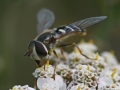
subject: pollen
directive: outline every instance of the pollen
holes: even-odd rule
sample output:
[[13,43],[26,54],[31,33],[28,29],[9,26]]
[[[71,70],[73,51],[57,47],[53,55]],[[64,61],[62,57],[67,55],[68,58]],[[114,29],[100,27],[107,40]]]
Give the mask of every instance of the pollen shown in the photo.
[[94,42],[91,38],[88,42],[90,44],[94,44]]
[[114,68],[111,74],[112,79],[113,78],[116,72],[116,68]]
[[90,71],[90,65],[88,65],[87,70]]
[[86,42],[82,39],[80,42],[81,44]]
[[110,54],[114,56],[115,52],[112,50],[111,49]]
[[77,53],[78,52],[76,48],[74,48],[74,53]]
[[83,67],[84,66],[78,66],[78,70],[81,70]]
[[95,60],[98,60],[99,56],[99,53],[97,51]]
[[78,86],[77,90],[81,90],[81,88],[82,87]]
[[47,67],[50,65],[49,60],[47,60],[46,64],[46,68]]
[[117,69],[115,68],[112,70],[116,72]]

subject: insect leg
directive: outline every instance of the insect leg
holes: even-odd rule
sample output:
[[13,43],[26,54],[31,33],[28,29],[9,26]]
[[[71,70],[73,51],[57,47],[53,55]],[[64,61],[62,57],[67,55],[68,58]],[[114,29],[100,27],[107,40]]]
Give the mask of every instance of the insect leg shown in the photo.
[[72,45],[76,46],[79,51],[80,54],[88,59],[95,60],[97,59],[95,58],[90,58],[84,54],[83,54],[81,50],[77,45],[76,43],[74,43],[70,44],[60,45],[59,47],[69,46]]
[[54,68],[54,72],[53,76],[52,76],[55,81],[55,73],[58,62],[58,56],[55,50],[53,52],[57,58],[57,60]]
[[36,63],[38,67],[41,67],[42,66],[40,61],[39,60],[35,60]]
[[83,54],[81,50],[77,45],[76,43],[72,43],[72,45],[76,46],[82,56],[86,57],[87,59],[96,60],[96,58],[90,58],[84,54]]
[[58,46],[59,47],[63,47],[73,45],[71,44],[65,44]]
[[53,50],[54,55],[58,58],[58,56],[55,50]]
[[45,66],[49,61],[49,56],[50,58],[49,54],[47,58],[46,64],[44,64],[44,69],[45,71]]
[[60,48],[62,56],[63,56],[64,60],[66,60],[66,58],[64,54],[64,52],[62,48]]
[[57,57],[57,60],[54,68],[54,72],[52,78],[55,80],[56,69],[59,61]]

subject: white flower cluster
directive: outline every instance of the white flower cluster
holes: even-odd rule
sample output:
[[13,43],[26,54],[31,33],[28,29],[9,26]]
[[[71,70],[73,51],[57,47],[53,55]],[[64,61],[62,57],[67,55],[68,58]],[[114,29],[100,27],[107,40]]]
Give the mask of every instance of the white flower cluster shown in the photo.
[[42,68],[37,68],[33,74],[35,78],[42,77],[40,78],[45,77],[52,77],[54,73],[54,67],[53,66],[48,64],[48,65],[40,67]]
[[56,73],[62,77],[66,83],[67,84],[69,84],[71,82],[72,78],[72,72],[68,65],[66,65],[62,63],[61,63],[57,65]]
[[99,77],[97,73],[95,72],[94,71],[94,67],[87,65],[89,66],[85,65],[79,65],[77,66],[76,67],[75,72],[73,74],[73,80],[76,82],[82,84],[80,83],[84,83],[84,85],[91,87],[95,87],[96,89],[97,85],[97,81]]
[[35,89],[30,87],[27,85],[23,86],[19,85],[14,86],[12,89],[9,90],[35,90]]
[[[113,53],[114,52],[108,52],[106,51],[101,53],[101,55],[100,56],[97,52],[96,54],[97,48],[98,47],[94,45],[92,41],[89,42],[83,42],[78,44],[78,46],[83,54],[90,58],[87,58],[80,54],[79,50],[75,47],[73,51],[74,52],[68,53],[65,52],[66,61],[65,59],[63,63],[63,60],[59,60],[59,64],[57,66],[56,70],[56,74],[60,75],[63,79],[66,84],[67,88],[66,90],[105,90],[109,89],[108,90],[112,89],[117,90],[115,89],[120,89],[120,65],[118,65],[118,62],[116,58]],[[59,51],[57,50],[57,52],[61,52]],[[62,57],[62,55],[59,56]],[[52,56],[52,57],[56,58],[53,56]]]
[[49,61],[48,60],[46,65],[41,67],[42,68],[37,68],[33,74],[34,76],[37,80],[37,87],[41,90],[66,90],[66,84],[63,80],[63,78],[59,75],[56,74],[56,68],[55,68],[51,65],[49,65]]
[[[77,45],[85,56],[81,55],[79,51],[76,47],[74,48],[73,52],[70,53],[64,52],[65,54],[64,55],[60,53],[61,51],[57,49],[58,56],[60,57],[59,60],[58,64],[55,66],[53,65],[49,65],[49,61],[47,61],[46,65],[43,66],[39,68],[37,68],[33,74],[36,79],[36,85],[39,90],[120,90],[120,66],[117,61],[116,57],[114,56],[113,52],[103,52],[99,55],[97,52],[96,54],[97,48],[93,43],[92,41],[88,42],[83,42]],[[52,59],[54,63],[55,62],[58,60],[53,54],[50,59],[50,62]],[[15,85],[13,88],[9,90],[33,90],[35,89],[17,89]],[[67,58],[66,59],[66,60],[63,59]],[[19,87],[21,88],[21,86]],[[90,58],[87,58],[88,57]]]

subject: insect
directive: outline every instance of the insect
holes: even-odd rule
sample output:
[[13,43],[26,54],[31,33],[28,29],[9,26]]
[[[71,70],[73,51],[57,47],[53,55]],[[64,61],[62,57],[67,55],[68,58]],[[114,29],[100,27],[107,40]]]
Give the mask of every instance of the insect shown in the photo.
[[[87,27],[97,23],[105,19],[106,18],[108,17],[105,16],[93,17],[81,20],[67,25],[58,27],[53,29],[49,29],[50,27],[53,23],[55,19],[55,18],[54,14],[49,10],[47,9],[43,9],[39,11],[37,17],[38,22],[37,25],[37,32],[38,36],[30,42],[28,46],[28,50],[25,54],[25,56],[29,56],[36,61],[37,64],[40,68],[41,66],[40,60],[44,57],[51,55],[52,51],[57,57],[56,51],[55,53],[55,48],[58,47],[62,47],[70,45],[74,45],[78,46],[74,43],[70,44],[61,44],[61,41],[68,37],[77,33],[81,33],[81,34],[85,32]],[[85,55],[83,54],[82,53],[78,47],[77,47],[82,55],[86,57],[86,58],[90,58]]]

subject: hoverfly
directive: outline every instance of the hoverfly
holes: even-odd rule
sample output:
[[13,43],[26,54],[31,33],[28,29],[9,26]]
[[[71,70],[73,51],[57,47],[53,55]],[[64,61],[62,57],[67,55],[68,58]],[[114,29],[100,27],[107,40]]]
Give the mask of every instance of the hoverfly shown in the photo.
[[[67,25],[58,27],[53,29],[49,29],[50,27],[53,23],[55,19],[54,15],[50,10],[46,9],[43,9],[39,11],[37,17],[38,22],[37,25],[37,30],[38,36],[30,42],[28,46],[28,50],[25,55],[25,56],[29,56],[36,61],[37,65],[40,66],[41,66],[40,59],[49,55],[50,55],[53,51],[55,55],[57,55],[55,51],[56,46],[57,47],[61,47],[69,45],[73,45],[71,44],[66,44],[68,45],[60,44],[60,41],[64,39],[65,38],[77,33],[82,33],[86,31],[85,29],[89,26],[90,26],[99,22],[105,19],[106,18],[108,17],[105,16],[93,17],[81,20]],[[87,58],[89,58],[86,55],[82,54],[82,53],[79,48],[80,53]],[[74,44],[75,46],[75,43]]]

